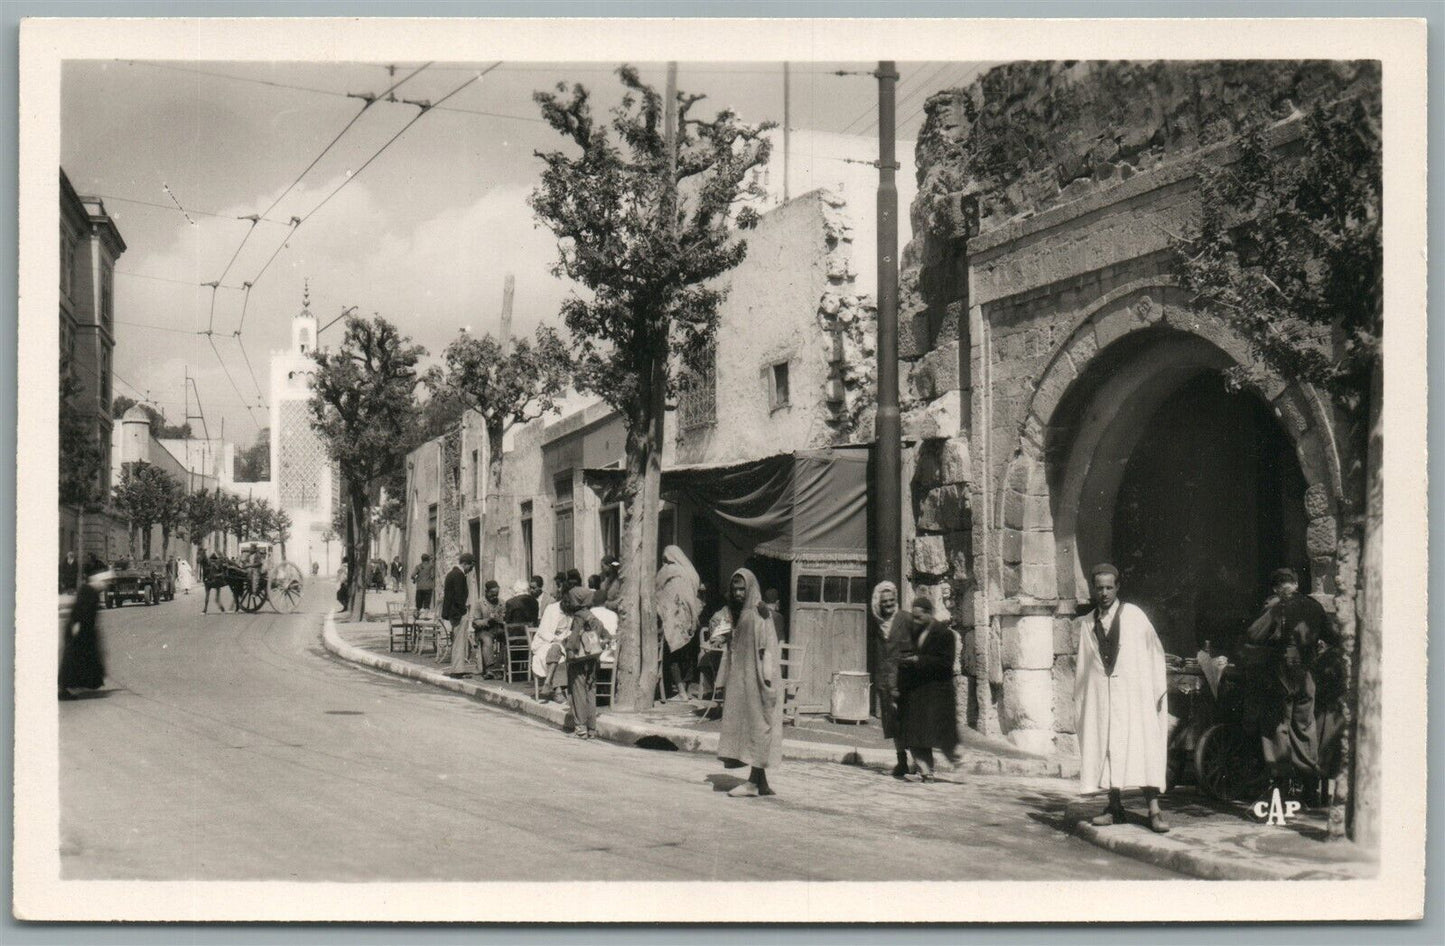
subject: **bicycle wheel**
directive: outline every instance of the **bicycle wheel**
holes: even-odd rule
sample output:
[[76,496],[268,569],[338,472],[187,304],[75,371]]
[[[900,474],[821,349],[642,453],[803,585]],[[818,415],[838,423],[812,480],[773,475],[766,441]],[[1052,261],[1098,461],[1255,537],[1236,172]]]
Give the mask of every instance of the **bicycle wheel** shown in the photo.
[[294,613],[299,610],[303,587],[302,575],[298,566],[290,562],[281,562],[272,569],[269,582],[271,603],[276,610]]
[[1258,795],[1268,783],[1268,774],[1260,754],[1259,743],[1242,730],[1229,724],[1222,723],[1211,726],[1201,737],[1195,751],[1195,763],[1199,788],[1207,794],[1221,801],[1247,800]]

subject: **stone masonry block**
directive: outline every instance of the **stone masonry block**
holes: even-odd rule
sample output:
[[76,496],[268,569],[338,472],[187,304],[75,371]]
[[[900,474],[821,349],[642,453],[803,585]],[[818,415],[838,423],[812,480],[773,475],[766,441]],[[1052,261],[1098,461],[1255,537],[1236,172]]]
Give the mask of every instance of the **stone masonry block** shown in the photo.
[[1075,759],[1079,756],[1079,746],[1077,736],[1072,733],[1056,733],[1053,738],[1054,754],[1060,758]]
[[1053,668],[1054,662],[1052,631],[1052,618],[1046,614],[1001,617],[1004,650],[1003,659],[1005,669],[1040,670]]
[[1023,499],[1022,522],[1023,527],[1030,530],[1052,530],[1053,525],[1050,500],[1048,496],[1030,495]]
[[961,530],[943,535],[949,573],[955,579],[968,579],[972,570],[972,556],[973,544],[971,531]]
[[1073,697],[1075,674],[1075,656],[1060,656],[1054,663],[1052,669],[1053,695],[1053,724],[1056,731],[1070,733],[1076,732],[1076,724]]
[[1004,524],[1017,528],[1021,527],[1024,523],[1024,495],[1020,492],[1010,489],[1004,493],[1002,514]]
[[1022,545],[1023,557],[1021,561],[1026,564],[1051,566],[1055,565],[1055,554],[1054,537],[1052,532],[1029,531],[1023,533]]
[[1018,729],[1007,733],[1007,740],[1020,750],[1038,755],[1050,755],[1054,752],[1055,735],[1052,731],[1033,729]]
[[1017,669],[1004,669],[1003,674],[1003,695],[1000,708],[1000,723],[1006,733],[1020,729],[1031,729],[1052,732],[1053,683],[1051,670]]
[[912,541],[912,559],[914,572],[921,575],[940,576],[948,573],[948,560],[943,537],[936,535],[920,535]]
[[940,482],[947,484],[969,483],[972,479],[972,465],[970,449],[966,438],[954,436],[945,442],[939,455],[940,473]]
[[917,453],[912,482],[915,487],[930,487],[941,485],[945,482],[942,476],[941,454],[944,441],[930,440],[920,444]]
[[1141,326],[1129,308],[1121,306],[1095,316],[1093,322],[1097,345],[1101,350]]
[[1021,572],[1022,566],[1006,563],[1000,563],[1000,578],[1002,586],[1001,592],[1003,597],[1014,597],[1019,594],[1021,582]]
[[938,487],[928,492],[920,505],[916,526],[920,530],[931,532],[949,532],[967,530],[972,522],[969,507],[969,495],[966,487],[954,485]]
[[988,634],[984,639],[987,643],[987,648],[981,653],[981,657],[985,663],[990,684],[996,686],[1001,686],[1003,682],[1002,649],[1002,631],[995,620],[988,625]]
[[1055,616],[1052,620],[1054,654],[1059,655],[1065,655],[1074,656],[1077,652],[1079,643],[1078,634],[1078,621],[1065,617]]
[[938,347],[924,356],[915,370],[915,374],[926,374],[934,397],[941,396],[944,392],[960,390],[959,369],[959,346],[956,341]]
[[1321,484],[1313,484],[1305,491],[1304,502],[1307,518],[1316,519],[1333,515],[1333,506],[1329,493],[1325,486]]
[[906,439],[920,440],[935,439],[944,436],[938,429],[936,419],[927,413],[927,405],[921,405],[904,411],[901,417],[902,436]]
[[1306,536],[1306,549],[1311,558],[1332,554],[1336,550],[1338,538],[1336,520],[1332,517],[1321,517],[1311,521],[1307,527]]
[[926,410],[937,432],[934,436],[951,438],[956,437],[962,429],[962,404],[956,390],[944,393],[927,406]]
[[1021,574],[1020,589],[1021,593],[1035,599],[1046,600],[1056,597],[1057,591],[1055,576],[1055,568],[1051,565],[1037,565],[1025,563],[1021,566]]
[[1066,350],[1072,366],[1076,373],[1081,372],[1086,364],[1094,357],[1098,350],[1098,341],[1092,324],[1086,323],[1074,333],[1069,341]]
[[1072,369],[1066,361],[1055,363],[1041,379],[1033,398],[1032,409],[1037,416],[1046,421],[1052,417],[1057,406],[1074,377]]
[[1005,563],[1019,563],[1023,562],[1022,541],[1022,534],[1018,529],[1006,528],[1000,532],[1001,558]]

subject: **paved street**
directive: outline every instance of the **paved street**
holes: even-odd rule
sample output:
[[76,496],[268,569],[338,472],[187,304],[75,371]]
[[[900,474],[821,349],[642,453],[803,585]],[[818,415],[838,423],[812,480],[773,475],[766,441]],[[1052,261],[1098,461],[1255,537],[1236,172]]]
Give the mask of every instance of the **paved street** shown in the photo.
[[61,704],[62,861],[65,878],[373,880],[750,879],[1159,879],[1177,875],[1103,851],[1054,828],[1071,786],[1060,780],[969,776],[929,786],[897,782],[868,769],[788,762],[770,778],[780,797],[753,801],[725,797],[737,779],[708,757],[580,742],[535,723],[441,691],[339,662],[322,651],[317,634],[330,594],[308,595],[313,614],[201,615],[197,593],[160,606],[101,612],[112,681],[100,696]]

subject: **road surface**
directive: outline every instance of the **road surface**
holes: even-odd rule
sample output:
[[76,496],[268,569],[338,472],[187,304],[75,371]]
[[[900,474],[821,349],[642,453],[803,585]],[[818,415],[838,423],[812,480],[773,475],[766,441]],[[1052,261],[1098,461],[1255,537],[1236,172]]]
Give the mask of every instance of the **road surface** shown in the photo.
[[1178,875],[1102,851],[1054,827],[1072,784],[1061,780],[968,776],[929,785],[898,782],[871,769],[787,762],[769,777],[779,797],[753,800],[726,797],[738,778],[707,756],[580,741],[534,722],[450,693],[341,662],[321,649],[318,637],[329,593],[322,587],[306,598],[314,613],[201,616],[197,593],[154,607],[130,606],[100,615],[111,677],[105,692],[60,705],[62,871],[65,879],[344,880],[639,880],[1160,879]]

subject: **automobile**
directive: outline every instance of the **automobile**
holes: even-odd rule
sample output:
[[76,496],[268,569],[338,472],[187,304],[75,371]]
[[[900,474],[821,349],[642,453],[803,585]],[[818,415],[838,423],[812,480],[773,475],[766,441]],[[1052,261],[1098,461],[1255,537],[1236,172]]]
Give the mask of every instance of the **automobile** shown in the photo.
[[128,602],[137,602],[150,605],[174,598],[174,585],[168,574],[165,562],[157,560],[142,560],[116,559],[110,566],[116,577],[106,592],[105,601],[107,607],[116,608]]

